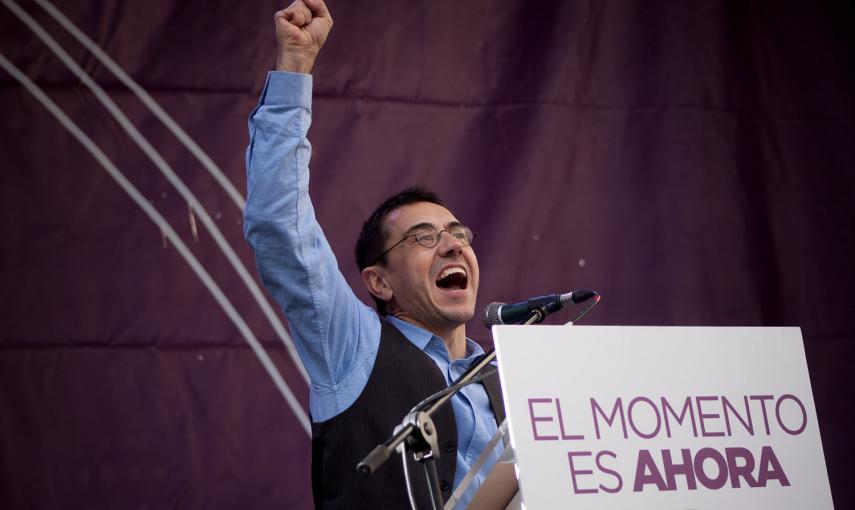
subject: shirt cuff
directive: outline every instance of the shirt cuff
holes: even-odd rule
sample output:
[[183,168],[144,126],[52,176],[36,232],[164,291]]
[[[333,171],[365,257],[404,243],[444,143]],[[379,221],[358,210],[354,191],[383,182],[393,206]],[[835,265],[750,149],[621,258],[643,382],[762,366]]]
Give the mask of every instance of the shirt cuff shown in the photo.
[[312,75],[281,71],[272,71],[268,73],[266,82],[262,92],[260,104],[267,105],[275,105],[296,106],[311,109],[312,93]]

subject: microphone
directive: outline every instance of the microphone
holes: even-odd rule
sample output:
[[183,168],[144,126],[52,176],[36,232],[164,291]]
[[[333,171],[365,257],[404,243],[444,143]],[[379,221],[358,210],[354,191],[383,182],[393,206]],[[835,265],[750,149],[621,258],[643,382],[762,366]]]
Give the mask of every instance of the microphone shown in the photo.
[[542,312],[544,316],[559,310],[570,303],[577,304],[585,301],[595,296],[596,292],[589,290],[578,290],[563,294],[553,294],[535,297],[524,301],[510,304],[495,302],[488,305],[484,312],[484,324],[488,329],[494,325],[511,324],[518,324],[527,320],[533,311],[538,310]]

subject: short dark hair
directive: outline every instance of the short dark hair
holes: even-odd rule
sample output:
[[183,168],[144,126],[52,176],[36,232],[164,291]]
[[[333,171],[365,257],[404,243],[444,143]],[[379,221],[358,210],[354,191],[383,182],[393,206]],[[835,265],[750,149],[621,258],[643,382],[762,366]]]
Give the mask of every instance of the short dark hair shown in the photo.
[[[433,203],[444,207],[445,205],[436,193],[432,191],[424,185],[420,184],[407,188],[389,197],[381,203],[364,223],[355,247],[355,256],[357,265],[360,272],[365,268],[376,263],[385,264],[387,256],[376,258],[383,251],[387,241],[387,236],[383,229],[385,220],[388,215],[400,207],[414,203],[425,202]],[[382,316],[386,315],[386,303],[372,295],[374,299],[378,313]]]

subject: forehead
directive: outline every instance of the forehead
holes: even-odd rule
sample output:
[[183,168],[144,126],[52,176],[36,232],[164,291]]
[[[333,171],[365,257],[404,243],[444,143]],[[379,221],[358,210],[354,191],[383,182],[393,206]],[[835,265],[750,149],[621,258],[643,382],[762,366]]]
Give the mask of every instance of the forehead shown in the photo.
[[402,235],[413,226],[426,223],[439,227],[443,227],[450,223],[457,222],[456,218],[449,210],[442,206],[429,202],[417,202],[400,207],[391,212],[385,219],[385,229],[388,235],[393,237],[397,235]]

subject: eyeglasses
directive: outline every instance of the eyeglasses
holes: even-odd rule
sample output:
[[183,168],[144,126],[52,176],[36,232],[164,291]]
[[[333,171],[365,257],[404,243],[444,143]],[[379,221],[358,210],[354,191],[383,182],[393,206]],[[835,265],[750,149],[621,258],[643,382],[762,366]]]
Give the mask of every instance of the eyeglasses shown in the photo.
[[419,228],[411,233],[406,235],[382,253],[374,258],[371,265],[374,265],[393,249],[400,244],[412,237],[420,245],[426,248],[433,248],[438,244],[442,233],[446,232],[459,242],[462,247],[469,246],[476,235],[470,228],[460,224],[456,224],[449,228],[437,231],[434,227],[428,226]]

